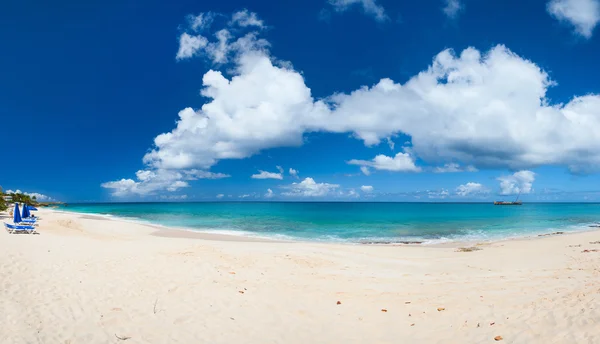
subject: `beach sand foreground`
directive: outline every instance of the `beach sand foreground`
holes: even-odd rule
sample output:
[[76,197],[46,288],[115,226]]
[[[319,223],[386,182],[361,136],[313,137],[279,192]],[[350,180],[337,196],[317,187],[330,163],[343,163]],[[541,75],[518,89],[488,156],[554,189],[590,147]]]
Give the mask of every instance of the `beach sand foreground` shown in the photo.
[[3,231],[0,235],[0,343],[493,343],[600,343],[600,252],[600,231],[544,237],[532,240],[515,240],[482,245],[474,252],[460,252],[454,247],[391,246],[272,242],[162,230],[151,226],[90,216],[41,210],[40,235],[10,234]]

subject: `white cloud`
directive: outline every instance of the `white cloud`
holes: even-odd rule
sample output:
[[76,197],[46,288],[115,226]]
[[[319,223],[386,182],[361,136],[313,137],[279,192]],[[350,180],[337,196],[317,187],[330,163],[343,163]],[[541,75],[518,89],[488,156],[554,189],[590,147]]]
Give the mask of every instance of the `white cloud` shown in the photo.
[[202,31],[209,28],[212,24],[216,14],[211,12],[201,13],[198,15],[188,15],[187,18],[190,29],[194,31]]
[[389,18],[384,9],[381,5],[377,4],[376,0],[329,0],[329,4],[333,6],[334,10],[338,12],[342,12],[347,10],[351,7],[355,5],[361,6],[365,14],[372,16],[377,21],[381,22],[389,20]]
[[217,194],[216,197],[218,199],[222,199],[224,196],[224,194]]
[[[360,194],[353,189],[350,189],[347,194],[346,196],[352,198],[360,198]],[[340,192],[340,195],[343,196],[343,192]]]
[[[427,193],[428,198],[433,199],[445,199],[450,195],[449,191],[445,189],[440,189],[442,190],[430,191],[429,190],[425,193]],[[417,197],[415,198],[419,198],[421,197]]]
[[416,166],[414,160],[409,153],[405,153],[399,152],[394,157],[390,157],[383,155],[377,155],[374,159],[369,161],[363,160],[358,160],[354,159],[349,161],[348,164],[357,165],[365,167],[370,167],[374,168],[378,170],[382,170],[398,172],[420,172],[421,168]]
[[274,195],[273,191],[271,189],[267,189],[267,193],[263,196],[266,198],[272,198]]
[[300,173],[296,170],[292,168],[289,169],[289,174],[294,177],[297,178],[299,178],[298,173]]
[[448,173],[467,172],[477,172],[478,170],[473,166],[469,166],[463,167],[460,165],[456,163],[448,163],[441,167],[434,167],[433,172],[436,173]]
[[280,173],[275,173],[259,170],[259,172],[258,174],[254,174],[250,177],[253,179],[275,179],[282,180],[283,178],[282,174]]
[[456,194],[463,197],[476,195],[485,194],[489,193],[489,190],[485,188],[482,184],[473,182],[468,182],[468,183],[461,185],[459,185],[456,189]]
[[[231,77],[227,78],[219,71],[211,70],[204,75],[202,94],[210,100],[196,110],[189,108],[180,111],[176,128],[155,138],[154,145],[143,160],[149,170],[208,169],[222,159],[244,159],[268,148],[301,146],[306,132],[350,133],[370,147],[398,134],[409,135],[411,145],[410,156],[380,157],[383,162],[404,161],[409,168],[416,158],[428,164],[443,164],[452,162],[484,168],[528,169],[543,165],[562,165],[579,172],[591,166],[600,166],[600,96],[592,94],[576,97],[564,104],[553,104],[546,97],[547,89],[556,84],[536,64],[521,57],[500,44],[484,54],[473,48],[464,49],[458,56],[451,50],[445,50],[435,56],[430,67],[401,84],[385,78],[370,87],[361,87],[350,93],[336,93],[322,100],[314,100],[300,72],[280,63],[270,56],[267,42],[258,38],[258,32],[246,33],[242,29],[231,31],[244,36],[237,38],[233,35],[223,42],[225,60],[232,61]],[[200,52],[215,62],[219,60],[211,49],[205,48]],[[378,162],[365,160],[364,170]],[[208,43],[219,45],[221,41]]]
[[366,192],[364,193],[369,193],[373,192],[374,189],[373,186],[370,186],[364,185],[360,187],[361,191]]
[[182,195],[161,195],[160,198],[162,200],[184,200],[188,198],[188,196],[184,194]]
[[547,5],[547,10],[553,17],[562,22],[566,22],[570,24],[574,27],[576,33],[588,39],[592,37],[593,31],[594,29],[600,21],[600,1],[596,0],[550,0]]
[[181,188],[184,188],[189,186],[190,185],[186,182],[182,181],[176,181],[167,187],[167,191],[175,191]]
[[316,183],[313,178],[305,178],[302,182],[298,183],[293,183],[283,188],[289,190],[281,194],[287,196],[300,197],[316,197],[325,196],[330,194],[334,191],[340,187],[340,186],[336,184],[320,183]]
[[393,149],[394,151],[395,145],[394,141],[390,138],[388,136],[387,141],[388,145],[393,152]]
[[190,170],[183,170],[182,173],[184,174],[184,178],[187,180],[208,179],[221,179],[230,177],[230,175],[221,173],[216,173],[208,171],[192,169]]
[[119,197],[134,195],[142,196],[152,194],[161,190],[166,190],[172,192],[189,186],[187,181],[191,181],[201,179],[219,179],[228,177],[230,176],[225,174],[193,169],[176,171],[174,170],[155,169],[153,170],[140,170],[136,172],[137,181],[132,179],[123,179],[100,184],[104,188],[112,190],[112,195]]
[[256,13],[250,12],[246,9],[234,13],[230,22],[230,25],[238,25],[242,27],[247,27],[252,26],[260,28],[264,27],[263,21],[259,19]]
[[247,198],[252,196],[249,194],[242,194],[244,195],[239,195],[238,198]]
[[367,176],[368,176],[372,173],[371,172],[367,166],[361,166],[360,169],[363,174]]
[[[226,28],[217,31],[213,34],[217,41],[210,41],[206,36],[200,35],[191,35],[187,32],[181,33],[179,48],[176,58],[178,60],[188,59],[197,55],[202,55],[209,58],[214,64],[224,64],[228,62],[231,55],[235,55],[241,51],[258,50],[265,49],[269,43],[265,40],[256,38],[258,32],[250,32],[243,36],[231,42],[233,36],[230,30],[239,31],[238,27],[250,29],[263,28],[262,20],[258,19],[256,13],[250,12],[243,10],[233,14]],[[188,29],[194,33],[208,28],[217,14],[209,12],[207,13],[201,13],[197,16],[192,15],[188,16]]]
[[206,38],[200,35],[192,36],[186,33],[184,33],[180,36],[179,49],[176,56],[176,60],[180,60],[193,57],[203,48],[207,46],[208,42]]
[[535,179],[535,173],[531,171],[526,170],[522,170],[517,172],[512,175],[508,176],[503,176],[496,179],[500,182],[500,194],[503,195],[528,194],[532,192],[532,186]]
[[276,166],[276,169],[282,174],[284,173],[284,169],[280,166]]
[[445,5],[442,10],[447,17],[452,18],[456,18],[459,13],[463,8],[463,6],[460,1],[461,0],[443,0],[445,1]]

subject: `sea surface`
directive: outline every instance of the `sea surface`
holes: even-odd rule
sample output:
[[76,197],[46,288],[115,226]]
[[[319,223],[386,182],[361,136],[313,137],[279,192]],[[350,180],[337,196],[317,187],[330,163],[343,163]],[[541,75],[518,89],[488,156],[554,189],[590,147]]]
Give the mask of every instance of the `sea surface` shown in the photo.
[[243,202],[215,202],[211,203],[125,203],[71,204],[61,209],[66,211],[96,214],[197,231],[292,240],[367,243],[378,242],[393,243],[409,241],[429,244],[453,241],[483,241],[532,236],[560,231],[564,232],[589,230],[591,225],[600,223],[600,204],[590,203],[526,203],[521,206],[495,206],[490,203],[334,203],[316,202],[312,203],[272,202],[257,203]]

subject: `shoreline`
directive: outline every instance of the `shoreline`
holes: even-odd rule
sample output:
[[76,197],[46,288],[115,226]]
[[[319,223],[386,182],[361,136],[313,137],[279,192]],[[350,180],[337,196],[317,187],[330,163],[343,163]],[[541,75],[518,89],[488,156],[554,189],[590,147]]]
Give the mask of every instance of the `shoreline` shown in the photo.
[[418,342],[486,343],[501,335],[506,343],[576,343],[593,342],[600,334],[600,292],[599,286],[600,233],[596,231],[487,243],[465,250],[450,247],[415,245],[365,245],[309,242],[241,241],[237,238],[202,234],[194,240],[171,234],[185,232],[172,229],[165,230],[170,237],[157,236],[157,226],[77,213],[40,210],[39,235],[0,233],[0,323],[0,343],[103,343],[119,341],[114,337],[129,338],[128,343],[278,343],[299,344],[319,342],[339,344]]
[[136,220],[109,214],[102,214],[78,212],[53,209],[44,209],[58,213],[64,213],[79,216],[83,218],[87,216],[104,220],[136,224],[154,228],[158,231],[150,234],[154,236],[170,238],[180,238],[223,241],[254,242],[287,243],[297,243],[335,245],[384,246],[401,247],[420,247],[443,248],[458,248],[468,246],[477,246],[516,241],[525,241],[538,240],[550,237],[571,235],[583,233],[600,231],[600,227],[594,227],[590,225],[583,227],[579,230],[563,230],[552,229],[552,231],[547,233],[533,234],[487,240],[451,240],[442,242],[428,243],[417,241],[400,240],[397,242],[381,240],[381,241],[364,242],[350,241],[335,241],[303,240],[300,238],[290,238],[282,239],[263,236],[256,236],[233,233],[234,231],[223,233],[199,230],[198,229],[157,224],[141,220]]

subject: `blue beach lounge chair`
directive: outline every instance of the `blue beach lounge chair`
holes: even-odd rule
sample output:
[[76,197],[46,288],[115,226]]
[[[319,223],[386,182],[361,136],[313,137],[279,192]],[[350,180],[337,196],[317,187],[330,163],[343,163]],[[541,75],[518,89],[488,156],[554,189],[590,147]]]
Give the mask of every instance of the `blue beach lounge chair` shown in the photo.
[[5,226],[7,230],[10,234],[12,234],[20,232],[25,232],[29,234],[37,234],[35,227],[28,225],[20,225],[4,223]]
[[[25,225],[35,225],[37,221],[36,219],[23,219],[21,216],[18,203],[15,203],[13,213],[13,223],[16,225],[24,224]],[[26,207],[26,205],[23,206]]]

